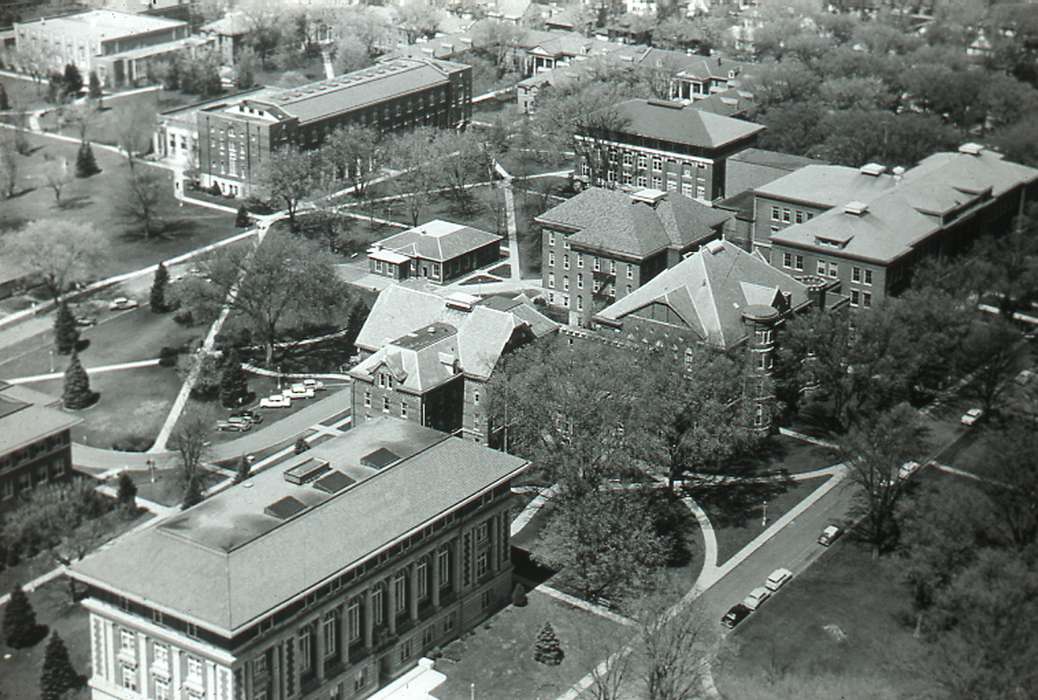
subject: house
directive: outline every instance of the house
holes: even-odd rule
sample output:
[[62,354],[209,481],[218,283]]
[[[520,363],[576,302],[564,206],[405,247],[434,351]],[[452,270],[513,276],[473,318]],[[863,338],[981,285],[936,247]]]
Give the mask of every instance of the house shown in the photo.
[[386,133],[422,126],[459,129],[471,119],[472,71],[470,66],[432,59],[394,58],[347,74],[257,98],[247,98],[198,111],[199,175],[201,187],[218,186],[224,193],[239,197],[251,196],[271,151],[288,142],[308,148],[317,147],[328,133],[338,127],[353,124],[369,126]]
[[707,112],[674,102],[650,99],[632,99],[620,103],[603,114],[601,125],[576,134],[578,178],[586,184],[602,185],[610,183],[677,192],[706,203],[725,198],[726,165],[728,156],[754,145],[764,126]]
[[409,278],[421,278],[437,284],[446,284],[471,271],[499,261],[501,236],[468,226],[440,220],[433,220],[426,223],[378,241],[368,250],[369,269],[374,274],[401,280]]
[[633,292],[595,314],[592,324],[601,336],[631,345],[689,353],[701,345],[726,353],[743,352],[748,354],[747,398],[754,402],[754,429],[767,433],[771,426],[771,394],[764,379],[773,372],[776,343],[780,341],[780,328],[786,319],[814,305],[832,309],[846,304],[823,279],[806,277],[801,280],[770,266],[767,262],[727,241],[713,240]]
[[491,19],[508,22],[518,25],[525,25],[541,17],[542,13],[542,6],[530,0],[493,0],[487,9],[486,16]]
[[200,30],[202,34],[213,38],[216,50],[220,53],[224,65],[232,66],[236,64],[241,51],[245,46],[252,27],[251,23],[247,16],[242,11],[233,11],[227,13],[221,18],[203,25]]
[[162,698],[363,698],[410,670],[424,654],[472,630],[509,602],[513,569],[509,558],[510,484],[529,465],[524,460],[399,419],[381,418],[358,426],[171,517],[130,534],[73,565],[69,575],[85,589],[84,607],[88,610],[92,668],[88,683],[94,700]]
[[[806,272],[838,281],[849,296],[851,308],[868,309],[908,286],[915,265],[925,258],[951,256],[962,253],[980,236],[1002,234],[1010,229],[1014,221],[1038,195],[1038,170],[1004,160],[1002,155],[975,144],[963,144],[957,151],[933,154],[908,171],[896,167],[889,176],[882,166],[864,166],[876,171],[872,188],[852,190],[856,197],[838,200],[839,189],[827,192],[819,183],[802,193],[788,188],[786,180],[795,179],[814,165],[768,184],[768,192],[785,194],[787,200],[806,199],[833,201],[832,205],[812,216],[794,217],[794,222],[769,233],[771,265],[797,273]],[[759,223],[763,212],[758,188],[757,218]],[[770,217],[777,216],[769,204]],[[785,220],[785,207],[778,214]]]
[[14,507],[22,496],[41,484],[67,479],[72,474],[70,429],[80,423],[81,419],[58,408],[59,400],[26,387],[0,381],[0,511]]
[[444,297],[395,284],[381,292],[355,342],[362,360],[349,372],[353,380],[353,420],[357,425],[382,415],[390,415],[486,444],[496,442],[496,432],[488,417],[488,383],[501,357],[515,348],[556,331],[559,326],[545,317],[523,296],[508,300],[492,297],[485,301],[463,293]]
[[587,326],[595,312],[616,300],[623,298],[709,241],[720,238],[728,213],[713,209],[679,193],[648,189],[629,192],[592,187],[536,217],[542,235],[542,279],[549,303],[569,311],[570,325]]

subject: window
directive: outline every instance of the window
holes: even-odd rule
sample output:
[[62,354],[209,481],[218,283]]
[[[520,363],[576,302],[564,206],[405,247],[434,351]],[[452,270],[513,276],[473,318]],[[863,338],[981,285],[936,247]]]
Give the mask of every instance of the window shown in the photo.
[[454,619],[452,615],[448,615],[443,619],[442,628],[444,633],[448,633],[454,629]]
[[569,296],[567,295],[563,295],[562,298],[562,304],[564,308],[569,308]]
[[598,257],[594,255],[593,260],[593,270],[596,272],[600,271],[600,261]]
[[439,570],[438,575],[438,584],[441,588],[447,586],[450,582],[450,552],[446,549],[442,549],[437,553]]
[[782,221],[786,223],[791,223],[791,210],[788,208],[783,208],[782,213]]
[[137,691],[138,685],[138,677],[136,669],[132,665],[123,664],[121,667],[121,686],[132,691]]
[[548,262],[548,266],[550,267],[554,267],[555,263],[555,256],[554,252],[550,252],[549,255]]
[[383,603],[383,591],[381,587],[374,588],[372,595],[372,601],[373,621],[375,625],[379,625],[383,623],[384,616]]
[[576,277],[576,285],[578,289],[583,289],[583,276],[580,272]]
[[629,151],[624,151],[622,155],[622,161],[623,165],[629,166],[633,164],[633,154]]
[[408,414],[408,409],[406,401],[401,401],[400,413],[400,417],[406,418]]
[[828,267],[828,271],[829,277],[834,278],[838,278],[839,269],[838,264],[834,262],[829,262]]
[[478,554],[476,561],[476,574],[477,578],[482,578],[488,572],[488,552],[484,550]]
[[354,690],[356,691],[360,690],[365,687],[366,683],[366,667],[362,667],[355,675],[354,680]]
[[792,267],[792,254],[787,252],[783,253],[783,267],[788,268]]
[[201,659],[189,655],[186,660],[187,670],[187,679],[196,683],[201,684],[203,680],[203,667]]
[[773,205],[771,208],[771,221],[780,221],[780,208]]
[[412,639],[408,639],[401,644],[399,650],[399,659],[401,663],[406,661],[412,656]]
[[151,612],[152,622],[160,626],[164,626],[164,616],[162,612],[153,608]]
[[755,331],[755,339],[758,344],[766,344],[772,342],[772,331],[769,329],[759,329]]
[[873,275],[872,270],[868,269],[864,269],[864,283],[871,286],[873,282]]
[[622,183],[626,185],[630,185],[633,180],[633,176],[628,172],[623,172],[622,175]]
[[349,606],[347,611],[348,619],[347,618],[349,642],[353,642],[360,639],[361,632],[360,627],[360,604],[359,600],[354,600]]
[[156,678],[154,681],[154,696],[155,700],[170,700],[170,689],[169,682],[163,679]]
[[169,648],[166,644],[156,643],[153,646],[153,661],[154,665],[169,669]]
[[399,573],[393,579],[395,603],[395,614],[401,614],[407,609],[406,584],[406,577],[404,573]]
[[625,294],[630,294],[632,290],[632,285],[628,284],[627,283],[625,290]]
[[627,263],[626,268],[626,275],[627,279],[633,279],[634,266],[630,263]]
[[568,254],[564,254],[563,257],[563,268],[564,270],[568,270],[570,269],[569,258]]
[[643,169],[647,167],[647,156],[640,154],[638,156],[638,168]]
[[547,280],[549,289],[554,289],[555,287],[555,278],[554,274],[549,274]]
[[702,200],[706,198],[706,190],[705,186],[701,185],[696,185],[696,198],[700,199]]
[[474,391],[473,396],[473,400],[474,404],[478,405],[480,402],[480,395],[479,391]]
[[428,596],[428,561],[424,559],[416,564],[417,572],[417,599],[422,600]]
[[804,267],[804,259],[803,255],[795,255],[794,269],[799,271],[803,271]]
[[610,260],[609,263],[609,270],[610,274],[615,275],[616,273],[616,261],[614,260]]
[[872,294],[869,292],[862,292],[862,306],[866,308],[871,308],[872,304]]
[[435,638],[435,627],[431,625],[423,629],[422,640],[423,646],[426,647],[430,646],[433,642]]
[[327,612],[324,616],[322,626],[323,637],[326,657],[335,655],[337,648],[337,636],[336,631],[338,620],[335,610]]
[[577,308],[578,312],[583,310],[583,299],[580,295],[576,297]]
[[488,539],[489,528],[487,522],[484,522],[477,526],[476,533],[476,540],[478,544],[484,544]]
[[370,409],[371,405],[371,390],[366,390],[364,394],[364,406]]
[[253,660],[253,677],[261,677],[266,675],[267,671],[266,654],[262,653]]
[[826,269],[826,264],[823,260],[818,260],[816,267],[817,274],[821,276],[825,276],[827,268]]
[[298,635],[300,660],[301,668],[302,673],[307,673],[312,669],[313,665],[311,646],[311,632],[308,626]]
[[861,282],[861,268],[856,266],[852,266],[852,282]]
[[856,289],[852,289],[850,292],[850,305],[853,307],[858,307],[860,304],[860,292]]
[[652,179],[653,189],[662,189],[662,180],[661,176],[653,176]]
[[390,409],[390,402],[388,397],[383,397],[383,404],[382,409],[383,413],[388,413]]
[[576,257],[576,265],[578,269],[582,269],[584,266],[583,254],[578,253]]
[[581,161],[581,173],[583,176],[587,176],[590,174],[590,170],[589,165],[586,159]]
[[658,158],[653,158],[652,165],[652,170],[656,172],[662,172],[662,159]]
[[490,607],[492,601],[491,590],[484,590],[481,595],[481,609],[485,610]]
[[555,245],[555,235],[553,231],[549,230],[547,233],[547,243],[550,247]]
[[193,623],[186,623],[186,633],[189,637],[197,639],[198,635],[197,626]]
[[136,636],[133,631],[122,629],[120,632],[120,650],[122,654],[134,657],[136,656]]
[[643,175],[639,175],[636,180],[637,186],[643,188],[647,186],[647,178]]
[[795,210],[795,223],[802,223],[804,220],[804,212],[801,210]]

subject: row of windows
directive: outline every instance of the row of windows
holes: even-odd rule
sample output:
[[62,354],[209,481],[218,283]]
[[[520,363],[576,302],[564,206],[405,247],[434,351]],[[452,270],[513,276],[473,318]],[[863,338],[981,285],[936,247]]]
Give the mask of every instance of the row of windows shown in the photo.
[[850,303],[852,307],[857,307],[872,308],[872,292],[860,291],[856,289],[852,289],[850,292]]
[[[680,164],[682,173],[687,177],[691,177],[693,168],[703,171],[707,168],[707,163],[682,161]],[[624,150],[621,158],[623,166],[634,166],[635,152]],[[663,157],[652,157],[652,171],[657,172],[663,172]],[[642,169],[648,168],[648,156],[638,153],[637,158],[637,168]],[[616,149],[610,148],[608,152],[608,161],[616,164],[618,153]],[[671,170],[676,169],[680,163],[675,159],[669,157],[666,162]]]
[[54,459],[48,464],[41,464],[31,469],[24,469],[15,477],[8,477],[0,480],[0,500],[12,499],[17,495],[26,493],[36,486],[49,480],[58,479],[65,475],[67,467],[65,456]]
[[[389,396],[382,396],[382,404],[381,409],[383,413],[390,414],[391,406],[391,402]],[[408,418],[409,407],[406,401],[401,400],[399,407],[399,416],[402,418]],[[371,408],[372,402],[371,390],[365,390],[364,397],[364,408]],[[392,388],[392,379],[390,376],[389,381],[389,388]],[[380,380],[384,379],[384,375],[380,375]],[[380,385],[385,386],[385,384]]]
[[773,205],[771,207],[771,221],[787,223],[801,223],[814,217],[814,213],[797,209],[783,208]]
[[[120,630],[120,645],[118,653],[120,671],[119,682],[122,687],[135,692],[139,690],[140,681],[137,632],[124,628]],[[154,700],[166,700],[170,699],[171,650],[169,645],[155,641],[152,645],[152,659],[150,669]],[[185,658],[186,675],[185,682],[204,689],[204,667],[202,659],[186,653]],[[190,700],[202,700],[203,694],[187,689],[186,697]]]
[[[633,279],[635,266],[633,263],[626,263],[626,275],[627,279]],[[593,271],[597,272],[601,272],[601,262],[599,257],[593,255]],[[609,263],[609,274],[615,275],[617,270],[617,262],[612,259],[608,259]],[[570,270],[570,261],[569,254],[563,254],[562,265],[564,270]],[[576,256],[576,267],[580,269],[584,268],[584,262],[583,255],[578,253]],[[548,264],[549,267],[554,267],[556,258],[554,251],[549,251]],[[552,234],[549,237],[549,245],[553,245],[554,238]],[[578,273],[578,285],[582,276]]]

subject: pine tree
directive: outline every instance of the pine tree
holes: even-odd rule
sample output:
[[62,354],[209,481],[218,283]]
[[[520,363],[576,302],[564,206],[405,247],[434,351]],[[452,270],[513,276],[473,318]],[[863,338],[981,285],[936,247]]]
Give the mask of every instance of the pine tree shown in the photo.
[[156,269],[150,293],[150,300],[149,302],[151,310],[156,313],[162,313],[169,310],[166,302],[166,289],[168,285],[169,277],[168,271],[164,264],[160,262]]
[[68,367],[65,372],[63,400],[66,409],[80,409],[89,406],[94,400],[94,394],[90,389],[89,378],[78,357],[78,353],[73,350]]
[[200,482],[197,477],[192,477],[188,479],[181,507],[181,511],[200,503],[203,499],[203,495]]
[[562,662],[564,655],[560,642],[553,628],[550,623],[546,622],[538,635],[534,651],[534,658],[537,662],[548,665],[558,665]]
[[232,348],[225,356],[220,383],[220,397],[222,405],[226,407],[239,407],[248,394],[247,376],[242,367],[237,351]]
[[63,77],[63,92],[64,96],[69,96],[76,97],[83,86],[83,79],[76,65],[70,63],[65,66]]
[[83,140],[77,153],[76,164],[76,176],[80,178],[86,178],[101,172],[89,142]]
[[58,633],[54,631],[50,636],[46,647],[40,681],[41,700],[60,700],[67,691],[78,688],[82,682],[80,677],[76,672],[71,662],[67,648]]
[[91,98],[98,99],[102,97],[102,88],[97,74],[95,71],[91,70],[88,77],[88,93]]
[[74,352],[79,339],[79,332],[76,326],[75,319],[67,304],[63,301],[59,303],[54,323],[55,345],[57,352],[64,355]]
[[5,608],[2,629],[4,638],[8,646],[15,648],[21,648],[32,644],[37,633],[36,617],[30,601],[20,586],[16,586],[12,591],[8,602]]
[[125,471],[119,474],[117,489],[117,500],[126,510],[131,511],[137,510],[135,501],[138,490],[136,485],[132,478]]
[[240,205],[236,215],[235,226],[238,228],[247,228],[249,225],[249,215],[245,205]]

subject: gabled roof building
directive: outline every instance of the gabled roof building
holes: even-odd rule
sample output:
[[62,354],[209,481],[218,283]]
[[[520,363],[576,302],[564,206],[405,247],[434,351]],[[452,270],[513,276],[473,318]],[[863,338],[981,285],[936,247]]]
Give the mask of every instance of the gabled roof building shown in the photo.
[[482,230],[441,220],[434,220],[380,240],[368,250],[369,268],[373,274],[390,277],[397,280],[412,278],[425,279],[437,284],[445,284],[471,271],[497,262],[500,258],[500,244],[503,237]]

